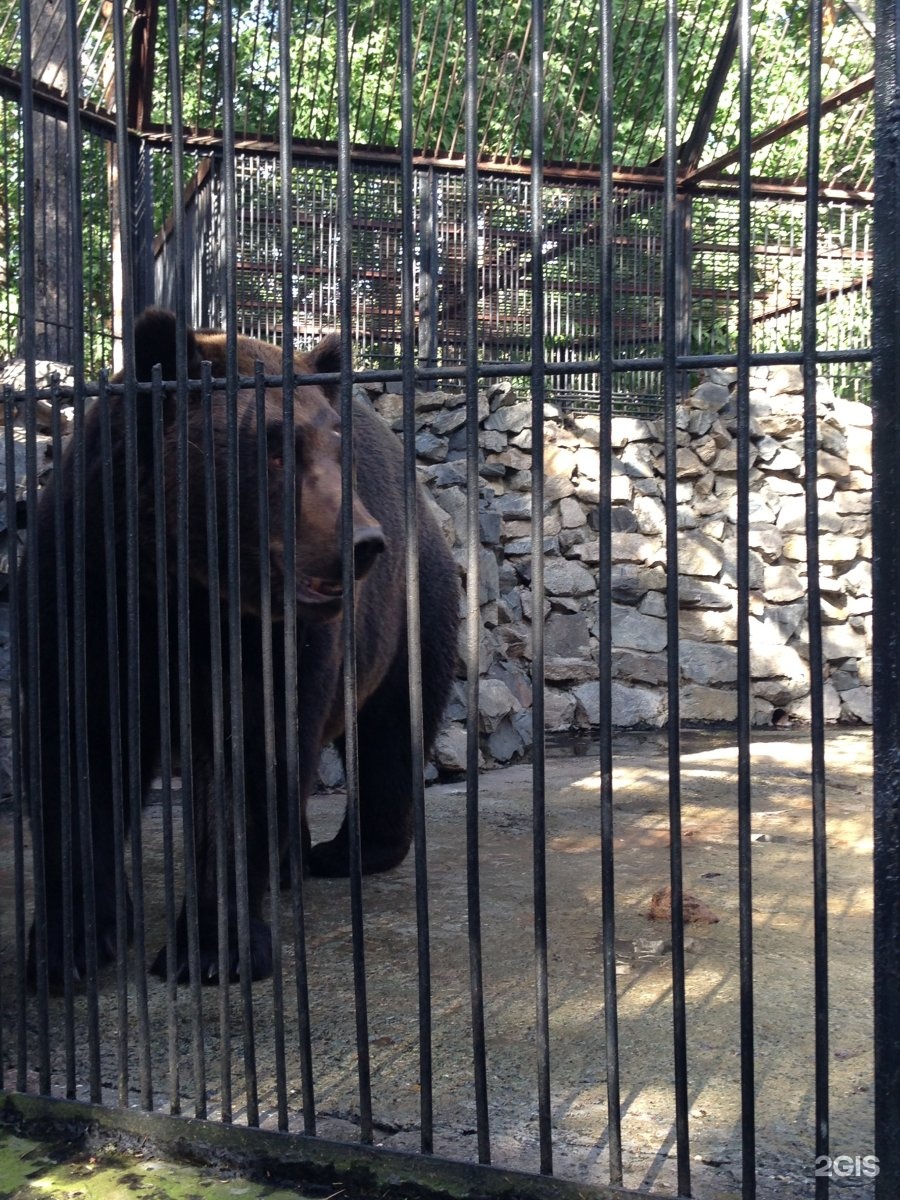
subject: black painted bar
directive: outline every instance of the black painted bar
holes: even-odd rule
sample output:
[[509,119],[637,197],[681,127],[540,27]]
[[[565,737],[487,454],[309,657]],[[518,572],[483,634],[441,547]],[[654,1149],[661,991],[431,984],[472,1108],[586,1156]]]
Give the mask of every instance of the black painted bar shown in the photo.
[[[260,555],[261,630],[264,701],[264,735],[267,762],[266,799],[269,846],[270,919],[273,955],[273,1016],[276,1051],[276,1098],[279,1129],[286,1130],[289,1122],[284,1030],[284,986],[281,912],[281,837],[279,828],[276,761],[275,704],[284,701],[275,695],[270,562],[268,555]],[[284,335],[282,365],[283,408],[293,410],[293,266],[291,184],[291,86],[290,5],[284,0],[278,1],[279,104],[278,108],[281,224],[281,307]],[[261,363],[256,364],[257,463],[259,544],[269,545],[268,445],[265,433],[265,387]],[[295,936],[299,942],[304,938],[302,915]],[[298,1000],[305,996],[305,983],[297,989]],[[305,1039],[301,1046],[301,1058],[307,1053]],[[293,752],[296,760],[296,737],[292,736]],[[284,433],[293,435],[292,422]],[[308,1012],[305,1027],[301,1019],[301,1029],[308,1028]],[[299,902],[302,914],[302,895]]]
[[681,814],[679,611],[676,474],[676,410],[679,377],[677,367],[678,287],[677,112],[678,47],[678,19],[677,0],[666,0],[666,18],[664,38],[665,66],[665,118],[663,266],[663,374],[665,431],[666,604],[667,630],[668,719],[667,724],[670,855],[674,1083],[678,1186],[681,1197],[691,1195],[688,1101]]
[[[20,686],[11,686],[10,691],[10,760],[12,789],[15,956],[17,980],[26,979],[27,945],[27,930],[25,906],[25,861],[24,828],[26,816],[23,792],[22,699]],[[7,529],[17,530],[16,474],[14,429],[15,407],[12,390],[4,388],[4,436],[6,491],[5,502]],[[14,1086],[22,1093],[27,1088],[27,1007],[25,990],[18,986],[15,998],[15,1057]],[[10,606],[10,681],[19,681],[21,674],[21,612],[19,604],[13,602]],[[10,597],[19,595],[19,554],[9,554],[8,559],[8,585]],[[0,1058],[0,1075],[5,1076],[4,1059]]]
[[[827,897],[824,688],[817,479],[818,424],[816,402],[817,378],[817,293],[819,141],[821,92],[823,0],[810,0],[810,53],[809,106],[806,179],[809,191],[805,208],[802,341],[804,396],[804,484],[806,507],[807,592],[810,681],[810,721],[813,847],[814,985],[815,993],[815,1159],[829,1154],[829,1071]],[[824,1173],[816,1176],[815,1193],[817,1200],[824,1200],[829,1191],[829,1175]]]
[[359,812],[359,768],[356,717],[357,712],[355,591],[353,545],[352,293],[352,171],[350,158],[349,27],[347,0],[337,0],[337,70],[339,125],[338,169],[338,201],[341,364],[340,393],[342,497],[341,506],[341,534],[343,603],[343,677],[345,728],[345,764],[350,860],[350,901],[352,929],[357,1055],[360,1102],[360,1140],[371,1144],[373,1136],[366,977],[365,972]]
[[609,1180],[615,1187],[622,1184],[621,1100],[615,924],[612,705],[612,533],[611,510],[613,375],[613,139],[613,33],[612,0],[601,0],[599,62],[601,89],[600,226],[601,262],[599,408],[599,461],[598,540],[600,560],[598,570],[598,676],[600,721],[599,740],[601,843],[601,898],[609,1160]]
[[[85,613],[87,603],[85,579],[85,408],[82,403],[74,409],[72,454],[73,470],[73,560],[72,564],[73,616],[72,652],[73,656],[76,805],[80,835],[85,936],[87,1011],[87,1032],[91,1099],[101,1096],[100,1037],[97,974],[98,970],[94,878],[94,864],[88,755],[87,750]],[[28,524],[32,538],[35,530],[34,521],[29,519]]]
[[211,808],[211,820],[214,828],[217,901],[218,975],[220,1111],[220,1120],[230,1122],[233,1118],[233,1089],[231,1051],[230,924],[229,881],[231,847],[229,802],[230,790],[226,772],[225,736],[226,706],[221,620],[221,586],[222,572],[220,557],[215,431],[215,407],[222,404],[222,398],[214,393],[210,362],[201,365],[201,393],[203,466],[206,520],[206,541],[210,638],[210,697],[198,697],[198,703],[209,705],[212,730],[212,796],[206,799]]
[[[67,126],[68,191],[67,199],[70,240],[70,280],[81,280],[84,274],[82,199],[82,162],[83,143],[79,102],[81,70],[76,0],[66,0],[66,57],[68,81]],[[72,973],[72,942],[74,931],[72,907],[73,897],[71,873],[67,875],[66,859],[71,860],[71,847],[64,848],[63,871],[64,976],[66,1085],[66,1096],[74,1096],[76,1087],[75,1062],[74,991]],[[73,384],[72,402],[76,410],[84,405],[84,314],[81,304],[74,302],[68,306],[72,327],[71,345]],[[61,814],[66,828],[71,828],[72,782],[71,773],[72,754],[69,746],[61,759],[66,775],[61,781]],[[61,653],[59,679],[65,679],[69,667],[63,667]],[[68,687],[60,686],[60,700],[70,695]],[[60,618],[59,629],[68,631],[68,622]],[[56,449],[54,431],[55,461],[61,461]],[[61,728],[65,722],[61,708]]]
[[[282,325],[285,332],[282,350],[283,496],[282,515],[284,535],[284,616],[283,620],[284,694],[277,699],[283,707],[285,731],[285,787],[288,797],[299,794],[298,719],[298,696],[295,682],[298,677],[298,654],[296,600],[295,528],[298,512],[295,436],[294,432],[293,247],[291,236],[293,219],[292,173],[293,137],[290,70],[291,56],[291,0],[278,0],[280,73],[279,78],[279,142],[281,238],[281,297]],[[297,1009],[304,1132],[311,1137],[316,1131],[304,905],[303,852],[298,805],[288,805],[287,830],[295,961],[294,979]]]
[[[97,402],[100,421],[102,463],[101,478],[104,546],[111,549],[106,558],[104,576],[107,619],[107,671],[110,713],[120,713],[122,704],[119,611],[117,588],[116,535],[116,484],[113,463],[110,399],[105,372],[101,377],[101,394]],[[111,720],[109,741],[112,821],[114,826],[114,872],[116,896],[116,936],[119,1039],[119,1104],[128,1105],[127,1044],[122,1034],[127,1028],[127,917],[125,901],[125,838],[122,721]]]
[[[68,582],[66,523],[62,489],[56,489],[54,500],[54,535],[56,543],[57,637],[57,661],[59,728],[59,751],[60,823],[62,832],[72,829],[71,724],[69,675]],[[64,1038],[65,1051],[66,1095],[73,1098],[76,1094],[73,960],[74,932],[73,891],[73,859],[71,838],[63,835],[61,849],[62,911],[63,931]],[[54,461],[60,461],[62,450],[62,435],[58,376],[54,375],[52,389],[58,393],[52,400],[51,431]]]
[[[737,353],[676,354],[675,364],[678,371],[737,365]],[[547,376],[557,378],[575,374],[600,373],[602,364],[599,357],[561,362],[546,362],[545,369]],[[481,362],[478,367],[479,377],[487,379],[526,377],[532,372],[530,363]],[[816,355],[820,364],[866,363],[872,360],[872,350],[865,348],[852,348],[844,350],[819,350]],[[802,364],[803,356],[799,350],[778,352],[755,352],[750,355],[750,366],[769,366]],[[447,365],[432,368],[418,367],[416,376],[420,381],[428,383],[444,379],[460,381],[465,379],[466,366]],[[663,369],[663,357],[612,359],[613,374],[639,370],[656,371]],[[402,370],[394,368],[353,371],[356,383],[379,382],[402,382]],[[320,373],[303,377],[309,383],[335,383],[339,379],[335,373]],[[89,399],[97,396],[97,383],[86,381],[84,395]],[[255,387],[254,375],[238,377],[240,387]],[[282,375],[265,376],[266,385],[280,386]],[[49,388],[35,388],[37,398],[50,398]],[[60,385],[60,397],[72,396],[72,387]],[[138,393],[150,393],[151,386],[138,384]],[[111,394],[122,390],[122,385],[110,385]]]
[[[29,663],[37,662],[39,639],[37,613],[37,587],[35,521],[37,501],[34,435],[34,414],[36,335],[35,209],[32,199],[35,193],[34,142],[34,110],[32,90],[32,65],[31,12],[28,0],[21,0],[19,11],[22,60],[22,115],[23,137],[20,299],[22,315],[21,328],[21,351],[25,361],[26,462],[26,517],[32,540],[25,575],[25,638]],[[41,769],[38,740],[32,737],[27,748],[28,809],[33,840],[35,959],[37,1000],[39,1086],[42,1092],[49,1092],[50,1083],[49,1026],[47,989],[46,896],[43,854],[39,851],[43,841],[43,816],[41,794]],[[39,681],[31,671],[31,677],[21,680],[30,729],[39,728]]]
[[169,607],[169,553],[164,458],[164,420],[161,370],[158,366],[154,369],[151,404],[153,459],[154,513],[159,691],[160,747],[160,791],[162,812],[163,864],[163,880],[167,962],[169,966],[166,983],[166,1018],[168,1049],[168,1089],[170,1114],[181,1112],[181,1091],[177,1001],[177,982],[173,965],[176,960],[175,844],[173,818],[172,775],[172,698],[171,693]]
[[[418,521],[415,400],[416,375],[414,250],[413,87],[412,0],[401,0],[401,223],[401,353],[403,376],[404,500],[406,547],[407,634],[416,891],[421,1152],[434,1152],[431,977],[424,772],[423,706],[421,662],[421,622],[418,547]],[[430,196],[430,182],[425,186]]]
[[[298,718],[298,696],[295,682],[298,677],[298,652],[296,594],[295,528],[298,511],[294,416],[293,309],[293,249],[290,234],[293,218],[291,183],[293,137],[289,72],[291,7],[288,0],[279,0],[279,45],[283,65],[280,75],[279,129],[280,205],[282,232],[281,310],[285,334],[282,363],[283,478],[284,604],[283,637],[285,688],[278,702],[283,705],[285,729],[285,787],[288,797],[299,793]],[[293,804],[288,805],[288,856],[294,937],[295,976],[304,1132],[311,1137],[316,1131],[304,905],[303,856],[299,807]]]
[[900,1192],[900,1023],[896,1017],[900,988],[900,709],[897,681],[900,676],[900,330],[900,44],[900,0],[879,0],[876,10],[875,243],[876,270],[873,281],[873,571],[874,911],[874,979],[875,1151],[880,1169],[874,1185],[877,1200],[893,1200]]
[[478,29],[477,0],[466,0],[465,107],[465,241],[466,359],[464,373],[466,397],[467,560],[466,569],[466,709],[471,718],[467,722],[466,807],[468,923],[476,1123],[479,1163],[490,1163],[490,1139],[488,1109],[481,932],[478,800],[479,796],[478,765],[479,659],[480,655],[479,562],[480,541],[478,503],[479,494],[478,397],[478,184]]
[[[202,983],[200,974],[197,877],[195,847],[196,841],[192,760],[192,706],[194,702],[190,678],[190,583],[189,542],[190,532],[188,403],[186,346],[178,335],[176,343],[177,392],[174,421],[176,466],[175,530],[176,578],[176,617],[178,628],[177,663],[179,710],[179,731],[184,877],[184,908],[188,947],[188,969],[192,1016],[192,1045],[194,1060],[194,1115],[199,1118],[207,1117],[206,1081],[207,1077],[204,1047]],[[176,964],[170,957],[167,968],[167,974],[175,974]]]
[[531,115],[532,123],[531,188],[531,281],[532,327],[531,337],[532,443],[531,549],[533,613],[532,628],[533,741],[532,790],[533,885],[535,964],[536,1039],[540,1168],[542,1174],[552,1174],[553,1165],[552,1151],[547,912],[544,707],[544,449],[545,353],[544,349],[543,194],[544,124],[543,95],[544,17],[543,0],[531,0]]
[[739,242],[737,403],[737,515],[736,536],[737,588],[737,662],[738,826],[740,1018],[742,1189],[743,1200],[754,1200],[756,1193],[756,1163],[752,881],[751,842],[752,765],[751,752],[752,695],[750,643],[750,555],[749,546],[750,426],[749,378],[751,346],[752,281],[751,262],[751,174],[752,102],[751,15],[749,0],[739,0],[738,11],[740,124]]
[[[141,763],[140,650],[138,511],[137,406],[139,402],[135,386],[134,351],[135,240],[133,235],[135,194],[132,185],[132,162],[127,117],[126,59],[123,0],[114,0],[112,14],[116,116],[116,209],[119,221],[121,260],[121,326],[124,373],[124,494],[126,627],[125,638],[127,673],[126,729],[127,765],[127,809],[136,818],[130,822],[134,955],[141,968],[133,972],[138,1032],[138,1056],[142,1107],[152,1108],[149,1017],[146,964],[141,810],[142,806]],[[123,925],[124,878],[117,894],[117,937],[120,947],[118,956],[120,996],[127,996],[126,953],[127,925]]]
[[[204,1049],[204,1024],[200,972],[194,822],[190,664],[190,615],[188,545],[189,525],[187,420],[189,403],[186,331],[188,325],[187,298],[190,294],[185,219],[185,170],[178,0],[167,0],[166,6],[172,136],[173,220],[175,249],[175,268],[178,285],[174,290],[174,308],[176,320],[176,383],[174,420],[177,470],[175,535],[177,647],[177,692],[179,699],[180,796],[182,811],[182,840],[184,859],[184,909],[187,933],[194,1078],[195,1117],[206,1117],[206,1067]],[[170,1021],[175,1021],[175,990],[170,988]],[[175,961],[170,955],[167,974],[171,978],[175,972]]]
[[259,1123],[252,985],[250,974],[250,922],[248,885],[242,665],[241,592],[240,581],[240,523],[237,332],[237,234],[234,113],[236,44],[234,38],[232,5],[221,6],[221,42],[224,227],[226,360],[225,412],[227,477],[226,482],[226,560],[228,607],[229,704],[231,749],[230,772],[234,865],[242,1013],[243,1052],[248,1125]]
[[[263,731],[265,750],[265,790],[270,902],[269,906],[273,964],[272,985],[272,1027],[274,1046],[276,1101],[279,1130],[288,1129],[288,1111],[284,1029],[285,1025],[281,908],[281,863],[276,774],[277,750],[274,713],[275,695],[272,631],[270,557],[266,552],[259,555],[261,661],[263,688]],[[265,400],[266,396],[261,363],[257,362],[255,395],[258,538],[260,546],[269,546],[268,443],[266,435]]]

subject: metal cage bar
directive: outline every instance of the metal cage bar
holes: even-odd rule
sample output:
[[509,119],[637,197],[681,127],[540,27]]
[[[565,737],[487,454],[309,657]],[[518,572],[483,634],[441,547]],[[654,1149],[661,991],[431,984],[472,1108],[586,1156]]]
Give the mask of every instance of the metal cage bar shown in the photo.
[[[682,858],[682,594],[677,485],[679,386],[689,371],[727,366],[735,372],[736,792],[742,1194],[750,1200],[763,1147],[757,1106],[751,549],[754,366],[801,365],[811,687],[816,1080],[810,1159],[830,1155],[824,714],[816,408],[817,374],[866,370],[865,321],[873,267],[867,208],[848,197],[825,209],[818,193],[823,3],[812,0],[805,225],[774,234],[785,192],[758,193],[753,178],[751,0],[739,0],[731,21],[737,48],[738,172],[731,180],[686,187],[679,137],[684,58],[694,52],[700,27],[685,29],[690,6],[665,0],[662,67],[665,155],[652,177],[624,179],[615,169],[616,61],[611,0],[579,10],[597,21],[597,103],[580,96],[583,114],[593,105],[601,127],[597,165],[566,188],[565,167],[546,163],[548,113],[575,88],[546,70],[563,18],[547,30],[542,0],[521,7],[530,47],[529,101],[514,116],[527,161],[490,171],[478,159],[503,96],[483,83],[504,41],[474,0],[445,7],[466,23],[465,43],[444,50],[445,75],[463,86],[431,124],[451,133],[459,99],[465,146],[458,162],[425,163],[415,152],[419,56],[430,52],[412,0],[399,0],[398,80],[372,82],[377,96],[399,99],[401,142],[390,162],[350,142],[366,111],[357,76],[371,69],[377,44],[371,29],[354,45],[354,5],[348,0],[312,17],[287,1],[247,16],[254,47],[279,76],[278,142],[237,137],[232,98],[253,92],[241,72],[241,14],[230,9],[205,15],[221,44],[211,112],[222,113],[222,133],[190,187],[178,4],[165,6],[171,132],[147,126],[139,150],[126,114],[126,7],[111,8],[113,115],[103,128],[107,197],[117,211],[122,371],[112,378],[90,367],[94,304],[75,306],[73,381],[38,384],[36,219],[29,202],[18,213],[23,387],[3,392],[7,527],[15,537],[24,507],[29,541],[24,567],[10,549],[12,676],[23,683],[11,698],[15,945],[10,952],[24,981],[29,961],[26,889],[33,883],[35,926],[31,992],[17,991],[11,1038],[3,1031],[3,1086],[174,1116],[190,1101],[210,1126],[276,1124],[285,1146],[300,1124],[311,1142],[321,1116],[305,930],[309,846],[299,802],[313,773],[298,684],[308,643],[296,602],[302,483],[295,433],[304,397],[317,381],[336,387],[341,429],[341,643],[350,851],[348,962],[352,968],[357,1099],[352,1102],[363,1144],[378,1134],[381,1056],[371,1052],[369,893],[364,888],[358,731],[353,426],[362,384],[400,385],[375,398],[401,427],[415,912],[417,1130],[421,1151],[442,1171],[439,1038],[447,1014],[433,996],[432,926],[442,898],[429,872],[431,812],[425,795],[418,389],[457,386],[465,393],[447,472],[465,480],[464,506],[455,515],[466,595],[457,698],[466,727],[465,943],[476,1187],[501,1187],[488,1166],[505,1155],[492,1022],[503,1001],[483,960],[492,917],[485,785],[478,775],[488,550],[481,543],[496,465],[480,433],[490,384],[505,379],[528,389],[530,456],[510,455],[516,470],[530,468],[531,903],[520,917],[533,935],[533,1053],[537,1169],[545,1177],[560,1169],[553,895],[547,882],[555,799],[546,746],[545,542],[553,404],[598,416],[596,627],[589,630],[599,700],[596,861],[602,970],[606,1130],[598,1130],[595,1157],[608,1156],[609,1183],[620,1188],[627,1174],[628,1045],[620,1045],[619,1014],[628,990],[617,983],[617,930],[624,924],[616,888],[613,419],[621,411],[662,417],[673,1124],[678,1194],[691,1194],[693,1003],[687,966]],[[899,335],[890,266],[897,254],[892,146],[898,72],[895,47],[900,11],[880,0],[879,201],[874,225],[876,1194],[894,1197],[897,1169],[894,410]],[[292,110],[302,105],[294,25],[337,29],[335,83],[328,102],[340,137],[336,166],[312,146],[297,147]],[[156,276],[176,311],[173,377],[137,378],[135,303],[148,287],[143,216],[151,198],[168,214]],[[166,942],[155,968],[168,976],[151,1012],[145,974],[145,892],[154,887],[138,818],[145,789],[160,803]],[[82,112],[71,87],[66,142],[75,164],[66,198],[73,278],[106,242],[86,228],[82,202],[99,116]],[[107,811],[91,761],[97,745],[89,657],[100,644],[85,637],[93,580],[104,608],[112,800]],[[256,916],[250,819],[264,822],[273,948],[271,999],[250,985]],[[22,80],[4,101],[22,108],[21,190],[34,183],[34,123],[51,105],[31,77],[32,5],[21,3]],[[247,613],[247,528],[266,546],[283,491],[285,606],[277,615],[266,553],[260,554],[260,613]],[[54,460],[71,462],[71,494],[57,488],[52,521],[39,526],[38,403],[50,409]],[[189,311],[224,323],[225,377],[189,358]],[[328,324],[340,324],[341,373],[310,379],[294,355]],[[281,372],[248,374],[242,332],[281,340]],[[94,859],[113,848],[114,924],[98,922]],[[283,482],[271,480],[266,426],[280,388]],[[60,890],[62,974],[51,976],[47,929]],[[67,56],[73,79],[84,66],[74,0],[68,0]],[[59,773],[34,744],[50,697]],[[159,784],[144,778],[146,730],[159,721]],[[201,683],[190,629],[210,626],[210,671]],[[244,690],[259,617],[260,711]],[[176,826],[180,809],[186,904],[175,912]],[[93,574],[86,533],[95,515],[109,548]],[[146,640],[159,673],[159,702],[145,704]],[[256,1064],[270,1018],[275,1064],[272,1081]],[[37,573],[37,544],[52,533],[53,575]],[[264,731],[264,770],[246,753],[254,722]],[[137,508],[142,473],[152,476],[153,513]],[[217,963],[212,965],[203,920],[217,920]],[[99,1000],[114,998],[118,1029],[100,1021]],[[138,572],[145,552],[157,572],[145,592]],[[73,402],[72,448],[66,451],[63,403]],[[243,1099],[235,1100],[235,1051],[243,1054]],[[567,1193],[565,1179],[534,1182],[550,1196]],[[95,814],[108,811],[114,832],[100,839]],[[164,1031],[166,1078],[151,1050]],[[201,991],[203,976],[218,973],[218,995]],[[36,850],[26,864],[26,806]],[[215,884],[210,884],[209,836],[215,839]],[[696,126],[705,135],[714,125],[707,109]],[[197,552],[210,594],[201,598]]]
[[751,53],[751,15],[748,0],[740,0],[735,11],[740,84],[740,218],[743,231],[739,269],[738,359],[737,364],[737,449],[738,489],[737,493],[738,673],[738,863],[741,904],[740,929],[740,1017],[742,1200],[754,1200],[756,1193],[756,1112],[754,1034],[753,918],[752,864],[751,857],[752,770],[751,743],[752,703],[750,627],[750,540],[749,536],[750,460],[750,378],[752,258],[749,234],[751,195],[752,66]]
[[363,1143],[373,1142],[370,1052],[369,1047],[367,993],[364,955],[360,815],[359,751],[356,722],[357,709],[355,591],[353,559],[353,523],[352,506],[353,468],[352,356],[351,341],[352,307],[351,282],[353,261],[351,235],[353,194],[350,164],[349,24],[347,0],[337,0],[337,78],[339,119],[338,206],[340,239],[339,270],[341,341],[340,412],[342,436],[341,449],[342,496],[340,529],[344,604],[342,618],[345,732],[344,736],[350,866],[350,908],[352,920],[357,1059],[360,1103],[360,1135]]
[[874,1187],[878,1200],[887,1200],[900,1189],[900,1039],[895,1007],[900,973],[900,809],[897,803],[900,730],[898,726],[897,677],[900,672],[900,650],[898,646],[900,583],[897,524],[900,502],[897,404],[900,393],[900,267],[898,260],[900,217],[900,182],[895,149],[900,98],[900,8],[894,0],[880,0],[875,14],[879,33],[876,45],[876,186],[875,255],[880,268],[873,280],[873,570],[875,586],[873,642],[874,740],[874,942],[875,1150],[880,1168]]
[[667,652],[667,721],[672,967],[673,1036],[675,1115],[679,1195],[690,1196],[691,1188],[688,1116],[687,1037],[685,986],[683,879],[681,809],[681,766],[679,601],[676,476],[676,404],[678,396],[677,356],[679,263],[678,258],[679,205],[677,195],[677,135],[678,25],[676,0],[667,0],[664,40],[665,66],[665,120],[666,128],[663,251],[663,341],[666,486],[664,503],[665,511]]
[[[829,1036],[828,1019],[827,850],[824,709],[824,685],[817,478],[818,469],[817,357],[817,281],[818,207],[809,197],[806,208],[804,234],[803,323],[802,332],[804,400],[804,479],[806,510],[806,534],[811,715],[810,720],[813,851],[813,892],[814,920],[816,1161],[829,1155]],[[822,35],[823,7],[820,0],[810,0],[810,59],[807,181],[818,180],[820,112],[822,97]],[[816,1176],[816,1199],[827,1197],[830,1183],[827,1175]]]

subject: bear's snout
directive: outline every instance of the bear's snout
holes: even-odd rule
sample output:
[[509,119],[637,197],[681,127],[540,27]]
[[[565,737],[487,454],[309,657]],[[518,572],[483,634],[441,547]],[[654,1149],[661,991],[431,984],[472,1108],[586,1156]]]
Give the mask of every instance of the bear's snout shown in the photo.
[[354,538],[354,575],[357,580],[364,578],[371,569],[377,558],[385,549],[385,540],[381,526],[375,525],[356,532]]

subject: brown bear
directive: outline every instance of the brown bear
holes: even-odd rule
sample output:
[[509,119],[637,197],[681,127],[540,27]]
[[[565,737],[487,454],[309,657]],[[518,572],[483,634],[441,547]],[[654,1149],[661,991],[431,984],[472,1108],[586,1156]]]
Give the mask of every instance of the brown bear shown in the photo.
[[[156,395],[139,388],[134,419],[127,421],[122,386],[85,412],[83,445],[85,725],[79,749],[72,662],[74,533],[77,469],[73,443],[42,496],[21,572],[24,606],[37,578],[37,639],[22,620],[26,783],[39,765],[39,793],[30,796],[33,834],[43,862],[47,941],[31,932],[29,974],[34,981],[43,950],[50,987],[59,987],[64,975],[63,893],[66,879],[72,880],[75,974],[87,970],[81,843],[93,859],[93,926],[99,967],[116,958],[114,863],[117,788],[123,796],[124,829],[140,815],[129,811],[128,793],[145,796],[160,767],[162,671],[168,671],[173,747],[184,723],[177,702],[189,693],[190,761],[180,765],[192,793],[201,978],[213,982],[219,975],[216,839],[224,824],[229,849],[233,841],[230,795],[223,808],[214,793],[231,779],[231,706],[235,662],[239,662],[250,928],[250,978],[271,974],[271,934],[262,914],[269,878],[265,693],[262,578],[270,583],[275,769],[280,851],[284,862],[290,804],[300,804],[305,867],[312,875],[347,875],[349,868],[347,816],[333,840],[311,846],[304,811],[322,747],[335,741],[343,753],[345,706],[343,680],[341,518],[341,426],[336,388],[298,382],[294,391],[296,565],[298,764],[293,777],[286,764],[284,610],[285,576],[284,400],[280,386],[264,384],[264,428],[258,428],[257,387],[245,387],[233,398],[239,505],[240,654],[230,652],[226,475],[235,467],[229,451],[228,400],[224,389],[187,389],[187,535],[181,542],[189,586],[186,602],[178,583],[179,477],[179,405],[174,385]],[[412,837],[412,761],[407,650],[406,546],[402,447],[393,433],[365,401],[353,400],[353,565],[356,581],[356,681],[362,870],[383,871],[403,861]],[[428,505],[418,498],[423,732],[426,753],[436,735],[455,671],[459,605],[457,567]],[[176,322],[172,313],[151,308],[137,320],[134,335],[136,380],[150,382],[155,365],[166,382],[176,378]],[[226,376],[226,336],[220,331],[187,331],[188,377]],[[238,336],[237,365],[241,377],[252,376],[258,361],[267,379],[282,375],[281,349]],[[339,371],[340,340],[334,335],[293,361],[299,376]],[[228,870],[229,974],[240,976],[234,862]],[[184,907],[177,925],[177,979],[188,979],[188,930]],[[139,763],[129,759],[129,690],[139,698]],[[131,562],[138,564],[128,591],[129,479],[136,479]],[[111,495],[115,534],[108,546],[104,531],[104,479]],[[186,603],[189,676],[179,678],[179,630],[184,636]],[[64,580],[58,579],[59,512],[64,522]],[[258,502],[261,470],[266,472],[267,534]],[[218,594],[210,595],[211,545],[218,556]],[[29,725],[28,682],[37,679],[40,693]],[[158,571],[158,529],[163,524],[164,569]],[[151,969],[167,974],[165,946]],[[118,636],[118,671],[109,667],[116,653],[110,627]],[[91,825],[78,818],[87,795]],[[287,794],[290,778],[299,778],[299,796]],[[168,624],[168,653],[159,633]],[[213,684],[221,661],[222,686]]]

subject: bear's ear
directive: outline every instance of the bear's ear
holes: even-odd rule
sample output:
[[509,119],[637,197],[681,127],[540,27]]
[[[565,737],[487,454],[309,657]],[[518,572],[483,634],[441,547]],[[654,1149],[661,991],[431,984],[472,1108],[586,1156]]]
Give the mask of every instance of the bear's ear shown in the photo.
[[[160,364],[163,381],[174,381],[177,375],[176,360],[177,325],[174,313],[164,309],[148,308],[137,318],[134,335],[136,380],[148,383],[152,378],[153,367]],[[188,378],[200,377],[201,356],[193,330],[187,329],[187,360]]]
[[[335,373],[341,370],[341,343],[340,334],[332,333],[325,336],[321,342],[310,351],[302,356],[304,371],[313,374]],[[338,398],[339,392],[339,384],[323,384],[323,390],[331,401],[335,402]]]

